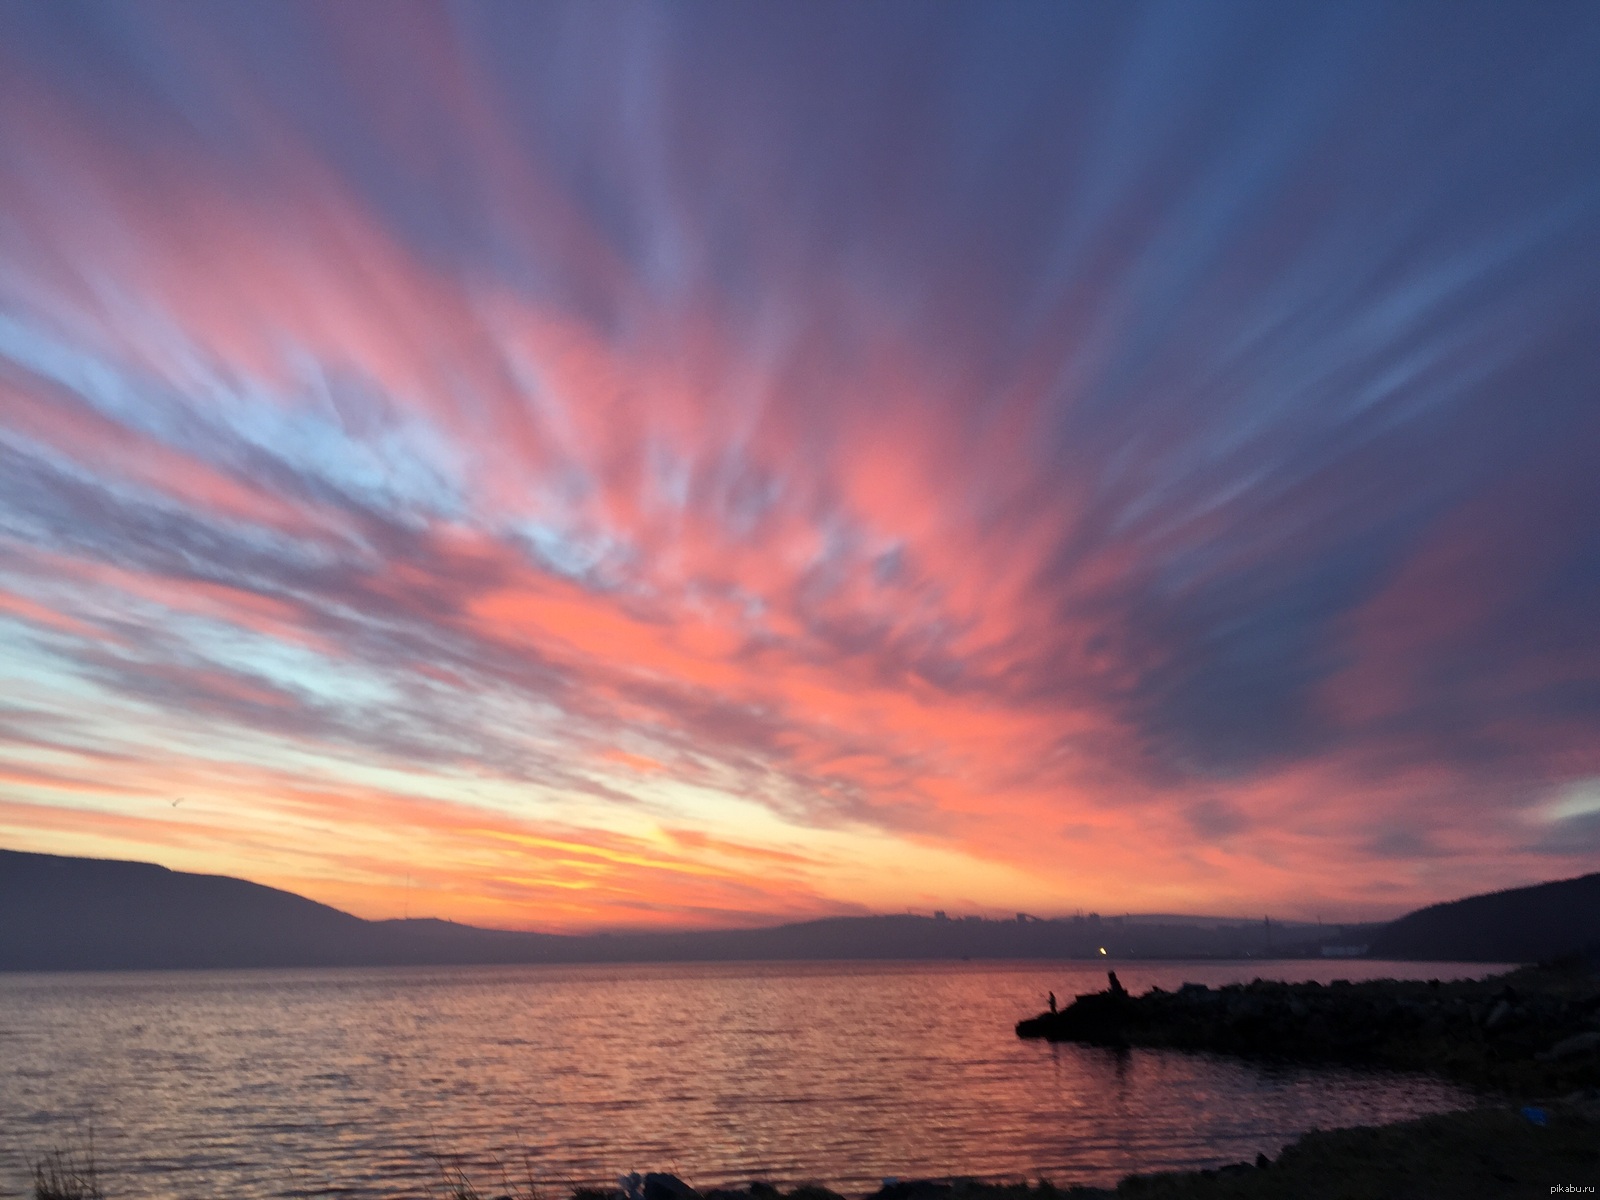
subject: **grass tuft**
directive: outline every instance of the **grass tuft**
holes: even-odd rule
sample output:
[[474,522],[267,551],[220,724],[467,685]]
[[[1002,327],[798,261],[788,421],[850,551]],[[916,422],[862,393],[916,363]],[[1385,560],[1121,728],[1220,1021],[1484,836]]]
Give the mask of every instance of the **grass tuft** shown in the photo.
[[46,1154],[43,1159],[32,1164],[33,1180],[33,1200],[104,1200],[91,1148],[81,1159],[68,1151],[56,1150]]
[[512,1178],[504,1162],[496,1159],[494,1166],[498,1169],[500,1188],[487,1192],[481,1191],[459,1160],[449,1156],[436,1154],[432,1156],[439,1167],[443,1178],[443,1200],[545,1200],[534,1183],[531,1162],[525,1159],[523,1166],[523,1180],[519,1182]]

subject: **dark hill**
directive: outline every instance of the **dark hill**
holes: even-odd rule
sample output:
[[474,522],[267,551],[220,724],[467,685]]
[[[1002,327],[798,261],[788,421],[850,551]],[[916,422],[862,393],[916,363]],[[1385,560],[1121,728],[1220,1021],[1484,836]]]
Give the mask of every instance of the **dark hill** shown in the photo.
[[0,970],[29,970],[721,960],[1068,959],[1099,958],[1101,946],[1114,958],[1235,958],[1253,955],[1317,954],[1316,937],[1348,940],[1342,930],[1212,918],[1136,919],[1086,917],[1052,920],[923,917],[907,915],[828,918],[761,929],[567,936],[482,929],[434,919],[367,921],[287,892],[228,877],[187,874],[148,864],[0,851]]
[[1510,933],[1499,939],[1481,936],[1498,925],[1469,911],[1464,928],[1480,932],[1478,939],[1453,936],[1461,921],[1436,922],[1429,914],[1501,899],[1483,896],[1414,913],[1375,936],[1371,929],[1186,917],[1017,919],[944,918],[906,915],[837,917],[760,929],[570,936],[482,929],[434,919],[368,921],[284,891],[233,878],[176,872],[151,864],[0,851],[0,970],[30,970],[793,959],[1098,959],[1103,946],[1113,960],[1317,956],[1323,943],[1372,942],[1375,956],[1515,961],[1573,948],[1580,929],[1588,945],[1597,943],[1597,876],[1524,891],[1585,887],[1584,897],[1564,893],[1536,914],[1503,922]]
[[581,938],[481,929],[437,920],[368,921],[298,895],[231,877],[176,872],[154,864],[46,855],[0,850],[0,970],[150,969],[491,963],[565,961],[584,958]]
[[297,895],[234,878],[180,873],[152,864],[0,851],[0,965],[10,969],[145,968],[312,965],[361,959],[368,922]]
[[1506,962],[1539,962],[1575,953],[1600,953],[1600,872],[1572,879],[1469,897],[1424,908],[1400,918],[1382,929],[1370,945],[1371,956],[1380,958]]

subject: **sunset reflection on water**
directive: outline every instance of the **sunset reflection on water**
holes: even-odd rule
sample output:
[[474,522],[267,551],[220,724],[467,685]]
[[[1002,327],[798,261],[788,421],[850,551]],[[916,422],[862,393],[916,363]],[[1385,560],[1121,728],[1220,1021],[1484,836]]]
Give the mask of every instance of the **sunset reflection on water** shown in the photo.
[[[507,1162],[558,1192],[568,1182],[608,1182],[627,1170],[674,1170],[697,1185],[750,1180],[818,1181],[848,1193],[870,1192],[887,1176],[1050,1177],[1055,1183],[1109,1183],[1129,1172],[1213,1164],[1273,1153],[1304,1129],[1393,1120],[1466,1103],[1461,1090],[1418,1077],[1252,1065],[1206,1056],[1048,1045],[1016,1039],[1013,1022],[1042,1008],[1047,989],[1063,998],[1104,985],[1102,967],[1083,963],[745,963],[444,969],[0,976],[0,1195],[25,1195],[27,1159],[92,1138],[108,1195],[264,1198],[333,1190],[355,1197],[427,1194],[443,1185],[437,1155],[458,1155],[488,1183]],[[1116,964],[1130,989],[1266,977],[1333,979],[1395,974],[1444,978],[1487,971],[1482,965],[1336,963]]]

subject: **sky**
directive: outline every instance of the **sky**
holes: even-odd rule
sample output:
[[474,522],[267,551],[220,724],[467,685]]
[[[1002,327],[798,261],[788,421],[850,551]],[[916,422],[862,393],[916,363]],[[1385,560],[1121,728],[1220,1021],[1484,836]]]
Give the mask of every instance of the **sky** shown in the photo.
[[1587,872],[1600,862],[1600,8],[1590,3],[617,3],[12,3],[0,6],[0,845],[245,876],[373,917],[428,915],[529,930],[744,926],[846,913],[1155,911],[1371,920],[1444,898]]

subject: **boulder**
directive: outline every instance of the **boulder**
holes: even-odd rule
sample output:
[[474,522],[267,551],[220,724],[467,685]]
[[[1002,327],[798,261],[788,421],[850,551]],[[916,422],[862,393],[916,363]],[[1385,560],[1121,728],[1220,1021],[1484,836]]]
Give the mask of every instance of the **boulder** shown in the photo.
[[1556,1043],[1546,1051],[1536,1057],[1541,1061],[1551,1061],[1582,1055],[1600,1048],[1600,1030],[1573,1035]]
[[652,1173],[644,1174],[642,1192],[642,1200],[701,1200],[700,1194],[676,1176],[669,1173]]

